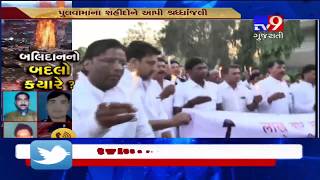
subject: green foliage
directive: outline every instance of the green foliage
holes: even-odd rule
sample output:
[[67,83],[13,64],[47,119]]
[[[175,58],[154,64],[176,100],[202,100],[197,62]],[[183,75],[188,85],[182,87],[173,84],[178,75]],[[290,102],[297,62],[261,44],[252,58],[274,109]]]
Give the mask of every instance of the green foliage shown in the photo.
[[87,49],[86,47],[80,47],[76,50],[79,52],[80,56],[80,60],[81,62],[83,58]]
[[158,44],[161,34],[157,33],[149,27],[148,27],[146,23],[140,22],[139,22],[132,27],[133,28],[128,29],[128,33],[126,37],[124,38],[123,39],[123,43],[126,47],[127,46],[131,43],[130,42],[138,40],[141,41],[145,41],[157,47],[160,47],[160,45]]
[[[259,41],[253,38],[253,22],[248,20],[249,21],[240,21],[239,29],[235,31],[233,38],[241,40],[241,45],[238,56],[238,62],[244,65],[259,65],[264,73],[266,71],[266,67],[268,63],[272,60],[278,59],[285,60],[289,59],[290,55],[295,48],[300,47],[303,41],[304,37],[300,27],[300,23],[298,20],[292,21],[286,21],[284,25],[284,39],[266,39]],[[259,63],[257,64],[253,61],[253,55],[258,51],[259,53]]]
[[207,60],[210,67],[214,67],[218,61],[225,64],[230,62],[227,43],[231,36],[230,30],[235,26],[235,22],[232,20],[221,20],[217,21],[209,20],[171,20],[167,25],[161,32],[166,35],[160,39],[160,43],[163,47],[166,54],[171,55],[178,57],[178,60],[183,63],[186,59],[195,56],[201,57]]
[[[237,25],[237,21],[232,20],[171,20],[160,32],[165,35],[160,39],[160,43],[167,55],[173,55],[177,57],[179,61],[183,63],[185,59],[194,56],[198,56],[207,60],[210,67],[214,67],[218,63],[224,65],[232,62],[229,56],[229,51],[228,42],[238,49],[237,56],[234,62],[243,66],[252,66],[259,65],[264,72],[267,63],[271,60],[278,59],[287,60],[294,49],[300,46],[303,41],[304,36],[301,30],[299,21],[286,21],[284,25],[284,39],[265,39],[258,42],[253,36],[253,20],[241,20]],[[259,61],[255,62],[253,58],[257,53]]]

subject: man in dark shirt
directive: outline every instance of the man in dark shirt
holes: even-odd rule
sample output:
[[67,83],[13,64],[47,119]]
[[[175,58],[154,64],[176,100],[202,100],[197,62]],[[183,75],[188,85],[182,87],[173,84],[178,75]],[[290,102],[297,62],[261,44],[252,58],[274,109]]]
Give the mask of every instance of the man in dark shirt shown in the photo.
[[70,94],[69,94],[65,92],[50,92],[47,97],[47,106],[48,118],[42,121],[45,122],[70,122],[72,121],[70,117],[67,114],[70,108],[71,101],[70,98]]

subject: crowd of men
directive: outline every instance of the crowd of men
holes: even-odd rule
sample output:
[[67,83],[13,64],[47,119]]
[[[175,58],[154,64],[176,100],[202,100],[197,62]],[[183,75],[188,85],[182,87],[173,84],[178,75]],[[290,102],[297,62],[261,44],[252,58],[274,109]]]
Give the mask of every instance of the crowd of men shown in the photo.
[[246,74],[245,79],[241,80],[241,67],[235,64],[222,67],[221,71],[217,70],[208,71],[208,66],[203,59],[196,57],[187,58],[184,68],[175,60],[167,61],[157,48],[146,42],[140,41],[133,41],[126,47],[116,40],[111,39],[96,41],[89,45],[83,59],[83,68],[79,73],[72,94],[72,101],[73,129],[79,137],[111,137],[115,138],[140,137],[180,137],[177,128],[197,119],[191,119],[189,114],[183,112],[183,108],[193,108],[205,111],[227,111],[283,114],[296,113],[312,113],[315,109],[315,65],[304,66],[301,73],[301,80],[289,86],[285,80],[286,74],[285,63],[280,60],[269,62],[267,75],[263,76],[257,68],[253,68],[251,72]]

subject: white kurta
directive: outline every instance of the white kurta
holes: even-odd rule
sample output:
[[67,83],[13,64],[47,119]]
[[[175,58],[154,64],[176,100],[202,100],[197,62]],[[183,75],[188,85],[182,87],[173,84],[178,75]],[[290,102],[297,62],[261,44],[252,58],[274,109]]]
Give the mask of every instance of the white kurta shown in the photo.
[[[259,95],[262,95],[263,99],[258,108],[258,112],[267,113],[285,114],[289,114],[290,112],[290,108],[292,101],[292,96],[290,95],[290,91],[288,86],[286,82],[284,81],[280,81],[276,79],[271,76],[269,76],[269,77],[263,80],[262,80],[255,84],[255,87]],[[267,101],[268,98],[276,92],[281,92],[285,94],[285,97],[274,101],[270,104]]]
[[[159,97],[161,90],[160,86],[159,86],[157,81],[153,80],[144,81],[139,77],[134,77],[134,79],[138,79],[135,81],[137,81],[134,93],[136,95],[140,98],[145,113],[149,120],[168,120],[168,117],[166,113],[160,98]],[[165,129],[161,130],[155,131],[155,133],[157,137],[161,137],[161,133],[166,132],[164,131],[168,131],[171,129]]]
[[[166,114],[169,119],[172,119],[173,115],[173,95],[170,95],[170,96],[166,98],[161,101],[163,108],[164,109]],[[170,85],[175,85],[171,81],[164,79],[163,84],[163,88],[161,87],[159,83],[158,84],[158,93],[160,94],[163,90],[165,88]],[[176,137],[177,133],[177,128],[175,127],[171,127],[173,128],[170,128],[172,136],[175,137]]]
[[[161,101],[164,109],[168,117],[171,118],[173,117],[173,95],[170,95],[170,96],[166,98]],[[175,84],[170,81],[165,79],[163,81],[163,88],[161,87],[159,83],[158,82],[158,87],[159,95],[163,90],[163,89],[170,85],[174,85]]]
[[[135,97],[129,97],[127,91],[120,86],[117,86],[105,92],[102,91],[92,85],[85,75],[80,72],[79,77],[81,77],[77,80],[72,93],[72,113],[73,121],[72,128],[76,133],[78,138],[79,137],[85,138],[90,137],[100,137],[117,138],[154,137],[154,134],[143,111],[141,111],[142,107],[139,101],[135,100]],[[102,103],[113,103],[111,102],[126,103],[132,103],[137,110],[136,116],[137,120],[135,121],[123,123],[112,127],[108,129],[102,127],[98,125],[96,121],[95,114],[97,110],[98,105]]]
[[290,87],[291,91],[293,95],[293,112],[296,113],[312,113],[314,112],[315,98],[315,86],[312,85],[312,84],[302,80],[301,81],[293,86]]

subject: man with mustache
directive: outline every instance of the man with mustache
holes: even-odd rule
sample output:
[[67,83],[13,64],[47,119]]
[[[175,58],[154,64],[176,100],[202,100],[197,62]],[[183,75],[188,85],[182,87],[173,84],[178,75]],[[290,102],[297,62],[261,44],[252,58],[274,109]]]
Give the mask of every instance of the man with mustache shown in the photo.
[[[190,116],[185,113],[180,113],[169,119],[165,112],[163,107],[161,101],[164,97],[159,94],[158,87],[158,82],[152,79],[152,76],[157,69],[157,58],[161,52],[150,44],[146,42],[140,41],[132,41],[129,45],[127,49],[127,58],[129,62],[134,68],[133,76],[134,86],[132,92],[132,96],[137,96],[141,100],[144,112],[147,116],[152,127],[155,132],[157,137],[168,137],[162,133],[167,132],[168,128],[175,127],[188,124],[191,120]],[[171,135],[168,136],[171,137]]]
[[224,79],[222,83],[218,85],[218,93],[221,99],[221,105],[223,110],[227,111],[242,112],[246,112],[253,111],[255,110],[262,99],[262,97],[260,96],[254,96],[247,87],[240,82],[240,78],[241,73],[239,65],[233,64],[234,65],[229,65],[225,66],[222,68],[222,72]]
[[281,60],[275,60],[277,61],[273,61],[268,64],[268,70],[269,76],[263,80],[259,81],[255,86],[256,89],[258,94],[262,96],[262,100],[258,108],[258,112],[265,113],[288,114],[289,114],[290,111],[290,107],[292,103],[289,87],[285,81],[283,81],[283,76],[285,75],[286,71],[285,63]]
[[[175,91],[175,87],[174,83],[166,79],[165,78],[167,74],[166,73],[166,69],[167,63],[163,58],[159,57],[158,56],[157,69],[153,75],[153,79],[157,81],[159,86],[158,85],[157,91],[158,89],[157,94],[159,94],[158,99],[160,99],[164,109],[169,119],[173,117],[173,95]],[[172,131],[168,131],[169,134],[170,132],[172,136],[175,137],[177,133],[176,132],[177,129],[174,127],[170,129]]]
[[173,113],[172,111],[173,101],[173,95],[175,91],[175,87],[174,83],[166,79],[165,80],[166,72],[166,67],[167,63],[163,58],[159,57],[158,56],[157,69],[153,75],[153,79],[157,81],[159,85],[159,90],[160,92],[158,98],[162,101],[165,108],[167,114],[169,118],[172,117]]
[[15,112],[11,112],[6,115],[5,116],[5,121],[37,121],[37,113],[29,109],[30,101],[30,96],[28,93],[24,92],[20,92],[15,95],[15,105],[17,109]]

